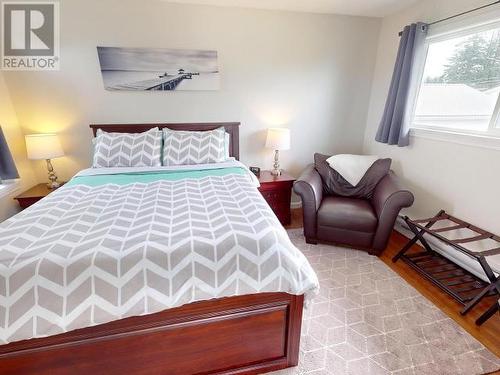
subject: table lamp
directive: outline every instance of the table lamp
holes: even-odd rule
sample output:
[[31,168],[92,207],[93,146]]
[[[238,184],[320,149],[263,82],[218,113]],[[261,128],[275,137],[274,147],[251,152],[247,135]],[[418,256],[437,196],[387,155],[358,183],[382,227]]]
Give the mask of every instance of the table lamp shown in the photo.
[[281,175],[281,171],[279,161],[279,150],[286,150],[290,149],[290,133],[289,129],[283,128],[269,128],[267,134],[266,147],[275,150],[274,162],[273,169],[271,172],[272,175],[279,176]]
[[25,135],[28,158],[32,160],[46,160],[48,173],[48,177],[49,181],[47,185],[50,189],[58,188],[60,185],[57,181],[57,176],[52,165],[51,160],[52,159],[64,156],[64,154],[58,136],[55,134],[32,134],[32,135]]

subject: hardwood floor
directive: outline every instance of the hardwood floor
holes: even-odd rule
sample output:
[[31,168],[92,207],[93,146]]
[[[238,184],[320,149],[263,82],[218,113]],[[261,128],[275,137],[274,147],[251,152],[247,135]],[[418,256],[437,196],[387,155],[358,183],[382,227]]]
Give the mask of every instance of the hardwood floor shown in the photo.
[[[423,295],[431,301],[445,313],[496,355],[500,357],[500,314],[497,314],[491,318],[480,327],[475,324],[475,320],[494,302],[494,298],[487,298],[479,304],[464,317],[459,312],[462,306],[447,294],[421,276],[403,261],[392,263],[392,257],[407,243],[407,238],[395,231],[392,235],[387,248],[383,253],[380,259],[396,272]],[[288,229],[302,227],[302,213],[301,209],[294,209],[292,212],[292,224],[286,227]]]

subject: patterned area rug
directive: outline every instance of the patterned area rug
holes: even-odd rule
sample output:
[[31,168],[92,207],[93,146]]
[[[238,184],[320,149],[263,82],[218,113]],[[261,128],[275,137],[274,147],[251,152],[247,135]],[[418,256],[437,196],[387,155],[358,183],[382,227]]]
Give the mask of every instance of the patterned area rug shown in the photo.
[[368,374],[420,375],[461,374],[468,375],[489,373],[500,368],[500,360],[480,343],[442,312],[379,259],[364,252],[326,245],[309,245],[305,243],[301,228],[287,231],[293,242],[308,258],[320,278],[321,292],[304,312],[299,366],[274,373],[282,375],[301,374],[363,375]]

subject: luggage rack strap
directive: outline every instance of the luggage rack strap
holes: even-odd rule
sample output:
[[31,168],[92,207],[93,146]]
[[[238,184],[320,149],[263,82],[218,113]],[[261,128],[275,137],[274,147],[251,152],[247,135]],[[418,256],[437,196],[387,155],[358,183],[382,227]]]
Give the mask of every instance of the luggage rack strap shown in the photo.
[[[462,244],[475,242],[487,239],[490,239],[496,242],[500,245],[500,237],[492,233],[482,229],[462,220],[452,216],[441,210],[435,217],[427,219],[413,220],[405,218],[409,225],[413,225],[420,230],[422,234],[427,234],[436,238],[475,259],[481,256],[497,255],[499,253],[496,248],[489,250],[481,251],[474,251],[466,247],[462,246]],[[443,232],[445,232],[457,229],[464,229],[466,228],[477,233],[476,236],[460,239],[449,239],[443,236]],[[457,224],[455,225],[443,228],[432,228],[436,221],[447,219]],[[429,223],[425,227],[422,223]]]
[[430,222],[434,223],[441,220],[449,219],[449,215],[445,214],[439,214],[435,216],[430,218],[422,219],[415,220],[409,219],[409,221],[415,224],[432,223]]
[[480,256],[485,256],[483,257],[495,255],[500,255],[500,247],[496,248],[483,251],[476,253]]
[[490,235],[487,233],[483,234],[481,234],[477,236],[467,238],[450,240],[452,242],[458,244],[464,243],[468,243],[472,242],[479,241],[490,238]]
[[457,225],[446,227],[433,229],[433,232],[438,233],[443,232],[450,231],[454,230],[467,228],[465,225],[461,224],[457,224]]

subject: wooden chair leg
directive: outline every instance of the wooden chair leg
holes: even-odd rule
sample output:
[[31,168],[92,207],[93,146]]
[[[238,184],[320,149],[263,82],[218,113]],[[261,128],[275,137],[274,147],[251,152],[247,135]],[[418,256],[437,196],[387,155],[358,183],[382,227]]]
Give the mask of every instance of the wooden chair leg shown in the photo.
[[311,244],[316,245],[318,244],[318,241],[316,239],[307,237],[306,236],[305,240],[307,244]]
[[465,306],[461,312],[461,316],[466,314],[475,306],[481,301],[483,297],[487,295],[489,292],[495,288],[495,284],[490,284],[490,285],[486,287],[479,293],[466,305]]
[[[414,225],[410,224],[408,216],[405,216],[404,219],[409,229],[416,235],[392,258],[392,262],[396,262],[415,244],[420,240],[420,241],[427,251],[432,252],[432,250],[426,240],[423,238],[424,230],[418,230]],[[425,228],[429,228],[436,222],[430,221],[425,225]],[[439,217],[445,211],[441,210],[435,217]]]
[[495,313],[500,311],[500,301],[497,301],[476,320],[476,325],[481,325],[494,315]]
[[415,236],[392,258],[392,262],[397,262],[406,252],[407,251],[417,242],[418,238],[419,237]]

